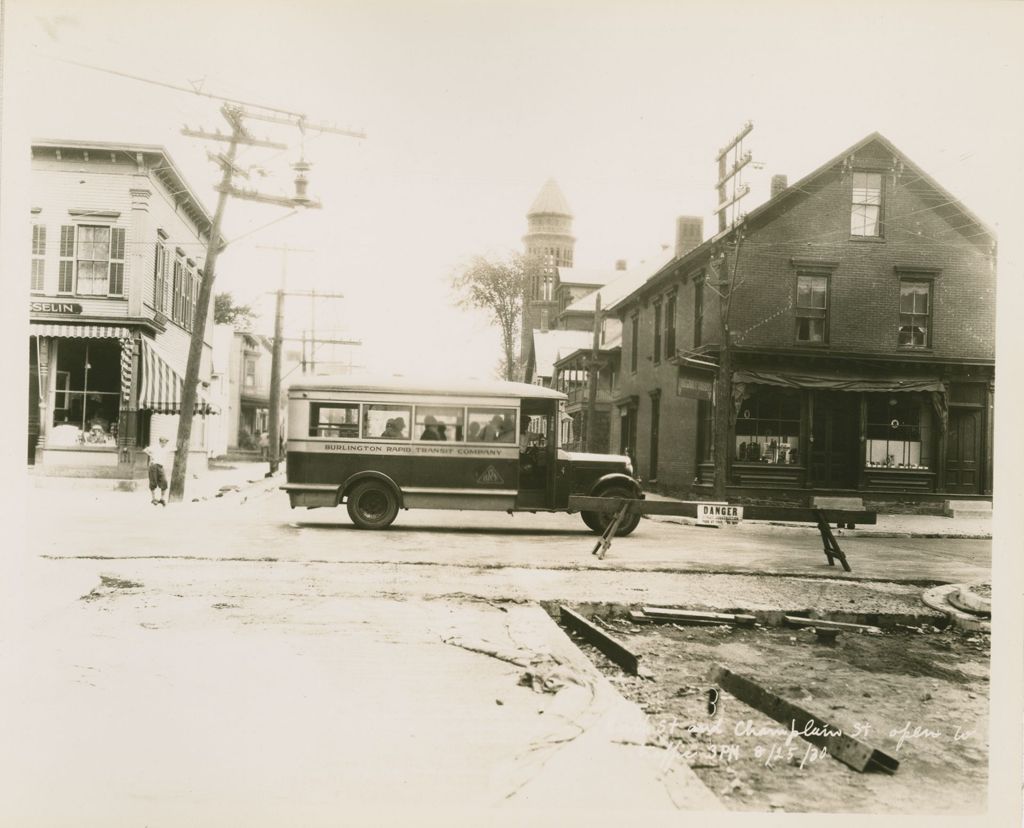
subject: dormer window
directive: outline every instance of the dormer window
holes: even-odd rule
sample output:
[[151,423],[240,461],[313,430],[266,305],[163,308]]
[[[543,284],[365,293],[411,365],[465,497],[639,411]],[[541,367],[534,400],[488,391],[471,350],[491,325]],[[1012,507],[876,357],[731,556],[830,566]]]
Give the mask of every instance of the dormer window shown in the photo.
[[875,172],[854,172],[852,178],[851,236],[858,237],[873,237],[877,238],[882,236],[882,174]]

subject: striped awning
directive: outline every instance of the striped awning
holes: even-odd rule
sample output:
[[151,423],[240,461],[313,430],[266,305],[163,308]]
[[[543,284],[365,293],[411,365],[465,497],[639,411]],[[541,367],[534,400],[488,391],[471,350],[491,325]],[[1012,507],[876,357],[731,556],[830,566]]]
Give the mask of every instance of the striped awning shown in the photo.
[[[140,339],[141,345],[140,361],[141,365],[138,401],[138,410],[150,410],[155,413],[172,414],[180,413],[183,384],[182,373],[175,369],[170,361],[151,340],[144,337]],[[199,389],[194,411],[202,415],[217,413],[214,408]]]
[[125,339],[131,336],[129,329],[123,326],[78,324],[46,323],[30,321],[30,335],[35,336],[75,338],[112,338]]

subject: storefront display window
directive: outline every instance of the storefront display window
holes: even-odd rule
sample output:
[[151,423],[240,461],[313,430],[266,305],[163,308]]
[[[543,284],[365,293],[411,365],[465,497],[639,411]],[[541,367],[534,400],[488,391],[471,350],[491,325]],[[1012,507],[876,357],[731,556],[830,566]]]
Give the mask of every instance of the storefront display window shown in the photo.
[[735,427],[735,460],[741,462],[786,465],[799,463],[800,411],[800,391],[785,389],[765,389],[754,392],[741,404]]
[[868,396],[866,463],[867,468],[890,468],[918,470],[928,469],[931,465],[931,442],[932,414],[929,402],[914,394],[902,394],[896,395],[872,394]]
[[52,429],[48,441],[49,446],[116,446],[119,414],[120,384],[120,344],[113,340],[69,339],[60,340],[57,347]]

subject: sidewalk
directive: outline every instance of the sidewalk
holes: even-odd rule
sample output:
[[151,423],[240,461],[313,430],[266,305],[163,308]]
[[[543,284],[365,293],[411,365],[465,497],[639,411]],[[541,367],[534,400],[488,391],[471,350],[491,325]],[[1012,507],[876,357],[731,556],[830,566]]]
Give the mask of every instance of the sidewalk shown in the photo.
[[[212,460],[208,469],[189,468],[183,502],[205,501],[218,497],[227,497],[257,486],[268,485],[279,485],[283,480],[283,467],[273,479],[265,477],[270,468],[267,462]],[[108,495],[119,498],[139,497],[148,495],[148,482],[144,477],[129,481],[97,478],[76,478],[49,476],[29,473],[29,485],[37,489],[50,489],[60,491],[87,491],[95,497]]]
[[[992,538],[992,517],[963,517],[953,518],[937,515],[878,514],[876,525],[857,525],[856,529],[832,529],[836,536],[854,537],[988,539]],[[747,532],[817,532],[817,527],[811,524],[774,521],[756,521],[744,520],[739,524],[730,528],[734,531]],[[650,515],[649,520],[695,526],[696,520],[691,518],[660,515]],[[670,502],[685,502],[679,499],[649,492],[644,495],[650,500]]]

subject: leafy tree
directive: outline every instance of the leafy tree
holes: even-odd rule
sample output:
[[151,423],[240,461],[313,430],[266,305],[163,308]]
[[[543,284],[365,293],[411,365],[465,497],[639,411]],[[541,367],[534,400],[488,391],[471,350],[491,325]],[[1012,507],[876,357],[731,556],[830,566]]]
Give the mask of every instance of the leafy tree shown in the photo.
[[540,267],[540,261],[522,254],[514,253],[503,259],[475,256],[452,280],[452,286],[456,294],[458,307],[482,309],[489,312],[492,321],[498,328],[501,335],[502,351],[499,368],[503,377],[508,380],[519,379],[520,367],[517,348],[523,312],[523,300],[528,286]]
[[228,291],[215,294],[214,305],[214,321],[218,324],[228,324],[233,326],[238,330],[251,330],[256,314],[250,305],[236,305],[232,296]]

